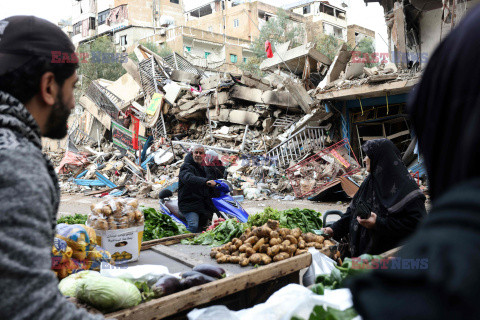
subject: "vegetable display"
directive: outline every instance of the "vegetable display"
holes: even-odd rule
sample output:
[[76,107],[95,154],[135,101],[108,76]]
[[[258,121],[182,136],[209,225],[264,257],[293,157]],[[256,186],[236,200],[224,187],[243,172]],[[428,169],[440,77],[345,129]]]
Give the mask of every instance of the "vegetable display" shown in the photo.
[[287,228],[291,229],[300,228],[304,233],[313,232],[322,228],[321,213],[315,211],[310,209],[301,209],[297,208],[280,211],[268,207],[261,213],[250,215],[247,224],[250,227],[263,225],[269,220],[279,220],[281,228]]
[[202,264],[194,268],[193,270],[182,273],[180,279],[174,276],[166,274],[162,276],[150,287],[146,281],[139,281],[135,282],[136,287],[140,290],[142,298],[144,302],[155,298],[160,298],[186,289],[221,279],[226,277],[225,270],[216,266],[206,264]]
[[76,294],[77,299],[94,307],[103,312],[112,312],[121,309],[129,308],[137,305],[143,300],[140,292],[134,284],[117,278],[110,278],[99,275],[95,277],[86,277],[79,282]]
[[258,227],[247,228],[241,236],[219,247],[212,248],[210,257],[216,259],[217,263],[237,263],[241,266],[254,265],[265,265],[274,262],[280,261],[307,252],[308,247],[314,247],[318,249],[329,249],[330,246],[335,246],[335,243],[321,236],[310,233],[303,233],[299,227],[292,230],[287,228],[280,228],[280,222],[273,220],[270,220],[262,226]]
[[304,319],[296,316],[292,317],[291,320],[351,320],[358,316],[356,312],[353,307],[342,311],[340,310],[329,307],[324,308],[323,306],[318,306],[318,305],[314,307],[308,319]]
[[364,265],[360,268],[358,267],[354,267],[353,262],[351,258],[345,258],[341,266],[335,266],[331,273],[317,276],[316,281],[316,285],[313,285],[312,290],[313,291],[318,294],[316,291],[320,290],[319,284],[325,289],[329,289],[331,290],[338,289],[343,287],[344,281],[347,277],[357,275],[363,273],[368,270],[368,266],[375,260],[382,259],[382,256],[373,256],[368,254],[364,254],[359,257]]
[[212,223],[213,224],[209,226],[206,230],[207,231],[209,231],[214,229],[222,222],[226,220],[222,218],[217,218],[219,219],[214,219]]
[[63,216],[58,219],[57,220],[57,224],[63,223],[70,224],[80,224],[84,225],[86,223],[87,219],[87,215],[85,214],[76,214],[72,216]]
[[87,270],[86,271],[82,271],[71,275],[63,279],[59,282],[58,287],[61,293],[65,296],[74,297],[76,298],[76,294],[78,286],[81,280],[87,278],[92,277],[96,277],[100,276],[100,272]]
[[245,226],[241,223],[234,219],[229,219],[220,223],[216,228],[206,231],[203,233],[192,239],[186,239],[182,240],[182,244],[208,245],[218,246],[228,242],[232,240],[233,238],[238,237],[243,233]]
[[169,215],[163,214],[159,212],[153,208],[144,207],[140,207],[140,209],[143,213],[145,217],[144,230],[143,237],[143,241],[146,241],[183,234],[188,232],[185,226],[177,224]]

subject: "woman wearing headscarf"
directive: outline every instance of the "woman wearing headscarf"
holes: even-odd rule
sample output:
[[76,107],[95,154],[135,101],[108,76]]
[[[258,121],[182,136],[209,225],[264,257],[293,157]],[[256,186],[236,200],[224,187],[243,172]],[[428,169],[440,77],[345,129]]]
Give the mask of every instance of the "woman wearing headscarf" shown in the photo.
[[[480,53],[480,7],[476,6],[438,47],[428,63],[420,83],[410,95],[407,109],[418,137],[419,148],[424,158],[429,178],[429,186],[432,202],[432,209],[417,231],[397,255],[402,261],[402,268],[394,269],[392,263],[387,270],[375,270],[370,274],[354,280],[350,283],[355,308],[364,319],[478,319],[480,315],[480,167],[479,163],[480,131],[480,64],[478,60]],[[428,261],[427,267],[419,268],[411,262],[420,259]]]
[[323,229],[327,233],[332,234],[335,239],[339,240],[348,235],[350,254],[353,258],[365,253],[376,254],[385,252],[396,247],[408,236],[413,233],[419,222],[426,215],[425,204],[425,197],[414,181],[401,159],[401,154],[391,141],[386,139],[369,140],[361,147],[366,155],[365,160],[369,174],[358,190],[342,218],[336,222],[329,228]]

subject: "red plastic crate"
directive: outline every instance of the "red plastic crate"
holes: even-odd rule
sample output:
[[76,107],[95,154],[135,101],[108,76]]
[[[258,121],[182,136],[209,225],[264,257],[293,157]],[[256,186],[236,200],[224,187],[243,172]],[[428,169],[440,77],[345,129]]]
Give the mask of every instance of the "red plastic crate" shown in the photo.
[[289,168],[286,171],[296,197],[301,198],[313,194],[323,188],[336,182],[338,177],[352,175],[360,170],[360,166],[356,157],[353,152],[347,138],[327,148]]

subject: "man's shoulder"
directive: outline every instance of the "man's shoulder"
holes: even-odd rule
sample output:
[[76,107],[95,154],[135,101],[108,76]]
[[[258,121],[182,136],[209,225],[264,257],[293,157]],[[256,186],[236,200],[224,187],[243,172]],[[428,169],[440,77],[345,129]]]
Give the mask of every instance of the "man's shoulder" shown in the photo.
[[0,128],[0,162],[11,162],[15,166],[29,166],[36,167],[38,171],[45,163],[42,153],[42,151],[26,138],[6,128]]
[[9,129],[5,128],[0,128],[0,150],[13,150],[24,147],[27,147],[28,140],[19,135],[13,131]]

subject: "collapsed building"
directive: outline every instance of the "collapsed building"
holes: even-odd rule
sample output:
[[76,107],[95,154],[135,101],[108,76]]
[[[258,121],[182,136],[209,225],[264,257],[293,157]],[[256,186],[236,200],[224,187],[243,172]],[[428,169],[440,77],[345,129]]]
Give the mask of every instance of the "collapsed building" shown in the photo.
[[[242,193],[249,198],[261,198],[293,191],[285,170],[341,139],[341,133],[332,123],[336,115],[312,97],[315,87],[326,74],[331,61],[308,44],[290,50],[286,44],[285,48],[286,66],[301,63],[303,67],[290,73],[278,70],[262,78],[249,74],[238,76],[226,73],[208,75],[176,53],[163,58],[141,45],[134,50],[139,64],[130,60],[123,66],[128,72],[116,81],[94,80],[79,101],[78,110],[70,127],[67,152],[62,159],[57,156],[58,172],[64,176],[63,186],[65,190],[76,191],[99,187],[93,193],[106,193],[157,196],[161,188],[170,187],[175,190],[179,170],[186,150],[193,145],[202,145],[219,153],[236,187],[235,193]],[[265,70],[278,68],[272,64],[265,66]]]
[[[338,175],[349,175],[358,186],[364,176],[359,159],[364,158],[360,146],[367,140],[381,138],[391,139],[402,153],[404,161],[417,178],[425,174],[421,158],[415,152],[416,141],[405,109],[408,93],[420,79],[422,69],[426,63],[422,57],[435,47],[424,33],[432,28],[432,18],[436,18],[443,37],[464,12],[454,12],[456,21],[451,16],[453,8],[425,5],[420,11],[418,1],[402,2],[380,1],[385,10],[390,46],[389,61],[369,61],[342,46],[332,62],[308,43],[292,49],[288,43],[277,46],[273,58],[265,60],[259,68],[268,75],[262,78],[249,74],[237,75],[204,71],[176,53],[162,58],[139,44],[134,51],[139,64],[130,61],[123,66],[128,72],[117,81],[94,80],[83,97],[70,128],[67,155],[57,157],[58,169],[63,175],[64,190],[100,189],[89,192],[140,195],[156,197],[162,188],[176,189],[178,173],[185,153],[192,145],[200,144],[219,153],[234,184],[234,194],[242,194],[251,199],[270,197],[283,198],[286,193],[319,200],[318,195],[336,183]],[[369,62],[375,62],[375,67],[367,67]],[[465,9],[472,5],[466,1]]]

